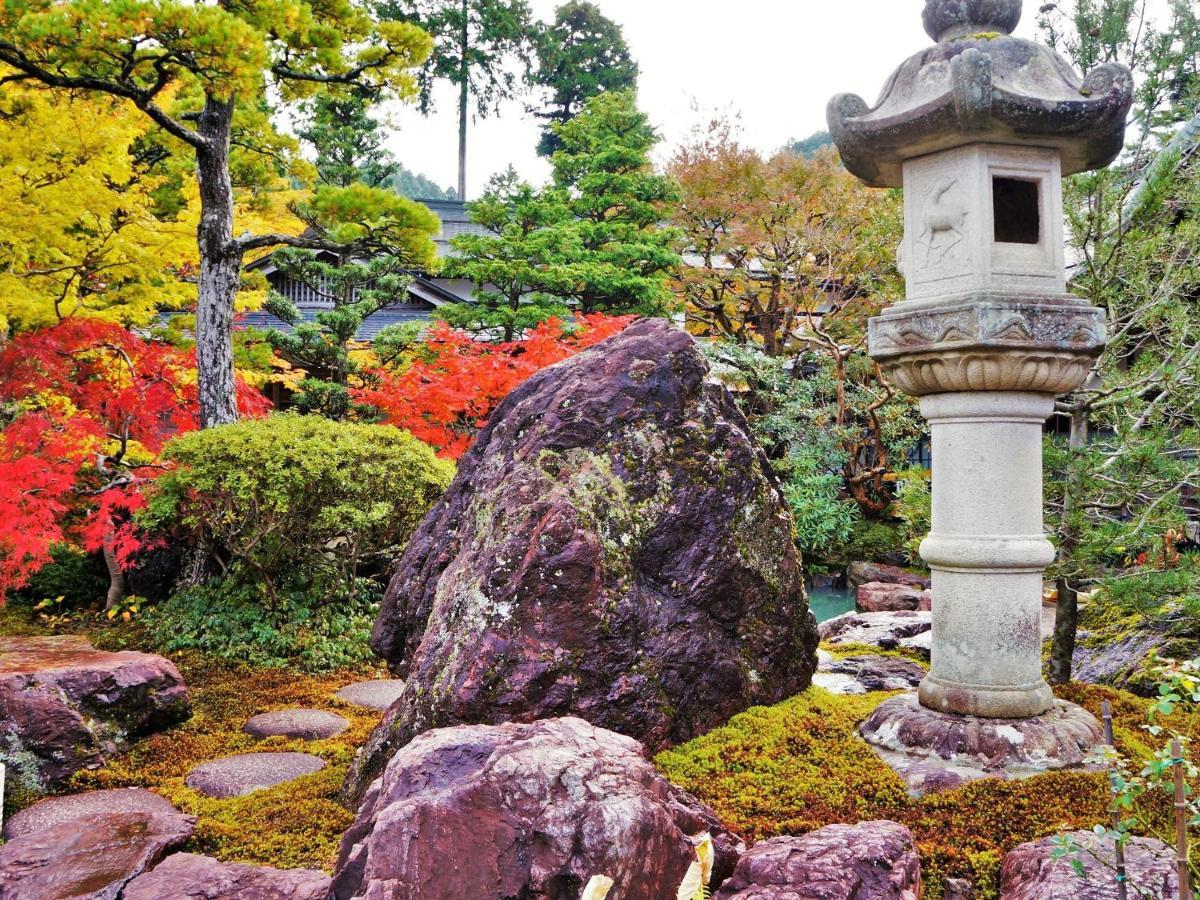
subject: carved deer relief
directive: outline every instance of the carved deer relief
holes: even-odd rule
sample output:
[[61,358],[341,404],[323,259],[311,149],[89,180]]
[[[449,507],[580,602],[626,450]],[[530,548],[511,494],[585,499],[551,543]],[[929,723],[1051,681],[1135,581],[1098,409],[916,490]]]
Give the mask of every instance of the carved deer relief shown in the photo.
[[968,212],[966,208],[946,199],[946,195],[957,183],[957,179],[943,179],[934,188],[931,201],[924,210],[924,220],[917,241],[925,246],[924,267],[944,261],[948,254],[964,240],[963,228]]

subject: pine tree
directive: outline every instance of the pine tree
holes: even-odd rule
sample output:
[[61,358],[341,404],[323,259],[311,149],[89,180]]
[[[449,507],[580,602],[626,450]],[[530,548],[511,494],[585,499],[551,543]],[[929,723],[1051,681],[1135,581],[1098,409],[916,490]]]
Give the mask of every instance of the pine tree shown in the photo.
[[551,125],[567,123],[577,115],[586,100],[604,91],[636,90],[638,67],[631,56],[620,26],[605,16],[595,4],[584,0],[571,0],[556,9],[554,22],[542,28],[536,38],[537,66],[530,76],[531,83],[546,92],[545,109],[533,113],[546,122],[538,146],[538,154],[549,157],[562,146]]
[[433,109],[433,87],[441,80],[450,81],[458,90],[458,199],[466,199],[467,128],[472,97],[479,118],[495,112],[501,102],[514,96],[524,62],[528,55],[533,33],[532,15],[527,0],[382,0],[378,8],[381,18],[414,23],[433,37],[433,50],[419,75],[421,111],[426,114]]

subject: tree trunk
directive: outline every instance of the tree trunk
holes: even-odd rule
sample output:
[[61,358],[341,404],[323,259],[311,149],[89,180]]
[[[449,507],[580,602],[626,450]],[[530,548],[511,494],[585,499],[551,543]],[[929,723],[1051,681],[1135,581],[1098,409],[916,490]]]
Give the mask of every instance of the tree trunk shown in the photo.
[[229,168],[229,145],[233,107],[233,98],[222,100],[208,96],[199,119],[199,132],[209,140],[208,146],[197,149],[197,175],[200,195],[201,213],[197,233],[200,260],[196,328],[196,353],[201,428],[206,428],[238,421],[233,360],[232,327],[234,299],[239,286],[242,254],[233,240],[233,192]]
[[462,21],[460,39],[459,101],[458,184],[458,200],[463,201],[467,200],[466,181],[467,135],[469,88],[469,66],[468,61],[469,39],[469,0],[462,0]]
[[[1078,587],[1065,571],[1056,578],[1058,597],[1055,614],[1055,625],[1048,667],[1048,681],[1052,684],[1066,684],[1071,680],[1072,666],[1078,623]],[[1078,536],[1072,520],[1076,497],[1081,487],[1078,473],[1073,467],[1068,476],[1062,511],[1062,524],[1058,554],[1059,565],[1067,565],[1078,545]],[[1088,412],[1085,407],[1074,406],[1071,413],[1069,446],[1073,451],[1086,448],[1088,437]]]
[[104,609],[106,612],[116,606],[127,595],[127,586],[124,573],[118,563],[114,549],[112,528],[111,524],[106,527],[102,542],[102,554],[110,580]]

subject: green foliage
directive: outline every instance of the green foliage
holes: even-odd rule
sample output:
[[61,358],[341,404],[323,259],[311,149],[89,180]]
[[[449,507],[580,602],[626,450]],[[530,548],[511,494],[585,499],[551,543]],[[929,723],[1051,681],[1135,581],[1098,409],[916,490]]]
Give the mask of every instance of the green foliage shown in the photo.
[[920,544],[931,531],[932,519],[931,471],[927,469],[914,468],[896,472],[897,494],[895,512],[904,524],[904,552],[911,564],[922,565],[919,549]]
[[837,548],[837,554],[841,561],[848,563],[855,560],[878,561],[892,560],[900,554],[906,552],[906,534],[901,524],[895,523],[864,520],[860,520],[855,522],[845,542]]
[[[897,550],[905,540],[894,525],[881,522],[861,523],[863,516],[848,484],[854,470],[850,449],[859,445],[867,428],[864,410],[877,399],[869,383],[854,381],[838,385],[832,362],[824,355],[807,354],[793,361],[769,356],[756,346],[712,341],[701,346],[714,365],[713,373],[727,384],[778,475],[797,524],[797,541],[802,550],[820,560],[843,559],[848,543],[862,545],[859,552],[884,554]],[[877,409],[878,433],[889,458],[902,460],[921,428],[912,404],[897,401]],[[838,416],[839,396],[850,416]],[[880,559],[881,555],[866,555],[853,558]]]
[[[338,423],[310,416],[278,414],[263,420],[239,423],[184,435],[168,443],[162,458],[175,466],[159,478],[140,519],[146,528],[166,532],[207,554],[222,571],[219,581],[169,602],[154,614],[161,634],[170,635],[172,613],[180,616],[179,646],[204,646],[218,652],[223,638],[262,644],[264,659],[295,651],[303,664],[321,667],[346,663],[340,647],[322,655],[316,635],[367,627],[371,592],[360,579],[382,570],[387,561],[397,555],[416,525],[449,484],[453,467],[407,433],[379,426]],[[230,653],[243,654],[242,644]]]
[[811,158],[819,151],[833,145],[832,137],[828,131],[821,130],[813,133],[806,138],[789,140],[786,144],[787,149],[794,153],[807,158]]
[[369,115],[369,94],[353,89],[344,94],[323,93],[306,102],[303,108],[307,118],[296,133],[316,150],[315,164],[320,182],[346,187],[358,181],[377,188],[387,183],[397,174],[398,164],[384,146],[379,122]]
[[[296,400],[297,409],[335,419],[351,418],[370,421],[375,417],[372,409],[352,402],[346,386],[349,378],[361,370],[350,351],[364,319],[390,305],[406,300],[412,269],[430,270],[435,267],[433,238],[439,227],[437,219],[425,206],[389,192],[355,183],[352,189],[337,192],[336,202],[323,206],[324,194],[320,190],[303,214],[316,221],[370,222],[371,236],[365,261],[359,253],[343,253],[335,256],[288,248],[276,252],[273,258],[281,273],[307,286],[311,293],[333,306],[319,311],[310,322],[303,319],[298,308],[282,295],[271,294],[265,308],[292,327],[290,333],[274,329],[267,332],[267,341],[285,360],[309,373]],[[355,190],[356,198],[348,197],[349,190]]]
[[605,91],[635,90],[639,68],[631,57],[620,26],[605,16],[595,4],[584,0],[570,0],[556,9],[554,22],[541,28],[536,39],[537,68],[530,74],[530,82],[546,92],[545,110],[534,113],[547,123],[539,140],[538,154],[549,157],[563,146],[551,125],[568,122],[577,114],[587,99]]
[[519,80],[514,62],[528,53],[534,29],[527,0],[382,0],[376,8],[381,19],[409,22],[418,26],[432,37],[434,48],[419,75],[420,107],[424,114],[433,110],[433,89],[438,80],[446,80],[475,99],[477,113],[481,118],[496,109],[501,101],[512,97]]
[[370,634],[381,596],[381,586],[373,579],[359,579],[351,586],[341,586],[337,603],[316,603],[304,587],[288,588],[271,600],[263,586],[234,579],[181,589],[166,601],[149,609],[144,620],[150,640],[163,651],[197,650],[226,661],[268,667],[282,667],[316,673],[360,666],[371,663]]
[[418,200],[452,200],[458,197],[453,187],[443,187],[423,174],[413,172],[399,162],[397,169],[390,182],[391,188],[403,196]]
[[34,573],[30,578],[28,584],[14,595],[12,599],[19,603],[34,605],[45,599],[63,598],[60,608],[73,609],[94,604],[105,598],[109,580],[105,567],[98,557],[66,544],[58,544],[49,549],[52,561]]
[[667,311],[671,298],[667,280],[681,260],[673,248],[677,232],[660,226],[664,205],[675,197],[672,181],[653,173],[649,154],[658,138],[628,92],[603,93],[587,101],[582,112],[567,124],[553,126],[564,145],[553,157],[554,183],[539,189],[520,181],[511,169],[493,179],[483,197],[467,206],[472,220],[487,229],[488,234],[465,234],[452,239],[457,254],[446,262],[446,273],[475,282],[475,303],[444,306],[437,314],[455,327],[512,340],[551,316],[564,317],[569,311],[656,314]]
[[564,192],[572,231],[566,259],[575,266],[578,282],[571,294],[583,312],[662,314],[673,302],[667,278],[682,262],[674,247],[681,235],[676,229],[662,226],[666,206],[678,199],[678,188],[671,178],[655,173],[649,155],[660,138],[638,106],[631,90],[600,93],[586,101],[578,116],[552,128],[562,147],[552,155],[553,185]]
[[493,178],[481,199],[466,204],[471,220],[487,229],[487,234],[462,234],[451,240],[457,254],[446,261],[446,271],[449,275],[470,280],[477,285],[473,303],[450,304],[439,309],[437,315],[454,326],[478,335],[494,334],[509,342],[551,317],[567,318],[570,311],[556,295],[568,294],[575,282],[574,270],[566,261],[570,230],[569,214],[560,192],[549,188],[539,191],[519,180],[512,169]]

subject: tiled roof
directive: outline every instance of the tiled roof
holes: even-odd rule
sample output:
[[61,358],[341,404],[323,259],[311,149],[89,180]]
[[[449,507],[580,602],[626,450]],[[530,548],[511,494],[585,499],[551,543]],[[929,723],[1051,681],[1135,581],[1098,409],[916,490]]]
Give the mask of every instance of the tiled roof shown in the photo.
[[[354,336],[356,341],[373,341],[381,330],[387,326],[429,321],[432,309],[423,309],[410,306],[385,308],[366,318]],[[286,333],[293,332],[292,326],[266,311],[258,311],[244,314],[237,319],[236,327],[251,327],[264,330],[275,330]],[[313,322],[320,309],[309,307],[300,309],[301,316],[305,322]]]

